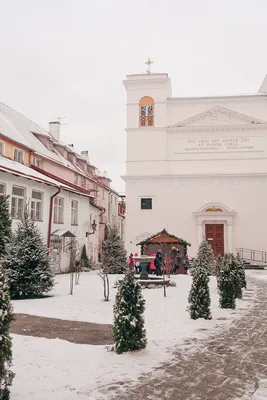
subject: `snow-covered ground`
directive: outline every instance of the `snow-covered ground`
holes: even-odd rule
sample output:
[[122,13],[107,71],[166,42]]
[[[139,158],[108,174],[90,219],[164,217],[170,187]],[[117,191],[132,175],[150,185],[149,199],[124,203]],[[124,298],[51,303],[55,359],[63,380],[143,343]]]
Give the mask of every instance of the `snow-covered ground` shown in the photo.
[[[249,396],[244,396],[243,400],[267,400],[267,380],[261,380],[259,383],[259,387],[252,396],[248,395]],[[266,281],[267,279],[267,270],[262,270],[258,271],[252,270],[247,270],[246,273],[247,277],[251,277],[262,281]]]
[[[244,313],[249,302],[238,301],[236,310],[221,310],[218,306],[218,296],[216,286],[216,280],[213,276],[210,283],[212,320],[208,321],[203,320],[191,321],[186,309],[189,290],[191,285],[191,277],[180,275],[172,278],[178,286],[167,288],[167,297],[163,298],[163,289],[143,289],[146,302],[145,318],[148,340],[148,347],[142,352],[119,355],[107,350],[105,346],[78,345],[58,339],[54,340],[13,335],[13,345],[14,365],[13,369],[16,374],[12,390],[12,400],[48,400],[60,399],[65,400],[101,399],[108,398],[108,389],[113,390],[123,382],[130,382],[135,381],[143,374],[151,371],[163,362],[171,359],[173,352],[178,346],[182,346],[185,339],[203,338],[221,326],[227,324]],[[111,302],[103,302],[103,289],[102,280],[94,273],[83,273],[79,285],[74,287],[74,296],[69,296],[69,275],[62,275],[57,277],[57,284],[52,297],[42,299],[17,301],[13,302],[15,312],[64,319],[102,323],[112,323],[113,315],[113,307],[116,291],[113,286],[116,277],[111,275]],[[106,395],[100,393],[104,391]]]

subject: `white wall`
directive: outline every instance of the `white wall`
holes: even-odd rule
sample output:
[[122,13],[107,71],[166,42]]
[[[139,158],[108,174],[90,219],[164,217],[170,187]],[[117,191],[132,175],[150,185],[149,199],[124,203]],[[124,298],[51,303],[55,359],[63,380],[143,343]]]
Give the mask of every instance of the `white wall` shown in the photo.
[[[266,220],[267,177],[257,177],[221,177],[203,178],[197,177],[193,178],[175,178],[132,179],[128,180],[126,185],[127,195],[126,248],[128,252],[141,251],[135,246],[138,241],[138,236],[144,233],[153,234],[158,232],[165,228],[172,234],[190,242],[192,246],[189,250],[189,256],[195,256],[197,248],[197,217],[193,214],[208,203],[221,203],[237,214],[233,218],[233,239],[232,246],[233,250],[240,247],[252,249],[266,250],[267,225]],[[140,203],[140,197],[152,197],[152,210],[141,210]],[[225,232],[225,250],[227,250],[227,232]]]
[[[51,232],[58,230],[68,230],[75,234],[80,246],[86,244],[88,255],[93,257],[94,261],[97,262],[98,251],[99,215],[98,209],[89,204],[89,198],[64,190],[57,196],[64,197],[64,223],[60,224],[55,224],[52,218],[52,225]],[[49,186],[32,180],[25,179],[21,177],[17,177],[11,174],[0,172],[0,183],[4,183],[6,186],[6,194],[11,196],[12,192],[12,186],[15,185],[22,187],[26,189],[26,201],[29,202],[33,190],[39,191],[43,193],[43,217],[42,221],[36,221],[37,226],[39,227],[44,237],[45,243],[47,243],[50,203],[50,197],[57,191],[56,187]],[[76,226],[71,225],[71,200],[78,200],[78,225]],[[94,235],[90,235],[86,239],[86,232],[91,232],[89,226],[90,214],[91,212],[96,220],[97,230]],[[12,219],[12,229],[15,229],[19,219]],[[65,261],[62,269],[66,270],[68,268]],[[90,254],[90,247],[92,247],[92,253]]]
[[[127,91],[127,135],[126,184],[127,214],[125,240],[127,251],[133,252],[137,250],[135,246],[142,236],[148,236],[164,229],[192,243],[192,247],[189,251],[190,256],[194,256],[197,250],[199,229],[197,225],[197,217],[193,214],[207,203],[222,203],[229,209],[235,211],[232,228],[226,229],[225,236],[225,251],[241,247],[267,251],[265,238],[267,234],[266,213],[267,175],[267,105],[267,96],[259,95],[251,96],[183,99],[171,98],[170,82],[166,74],[130,75],[124,83]],[[180,151],[182,139],[195,139],[199,140],[207,138],[223,140],[243,137],[256,145],[250,151],[245,149],[206,152],[200,151],[193,152]],[[155,127],[139,128],[139,100],[144,96],[151,96],[155,102]],[[153,202],[153,210],[140,210],[140,197],[151,197]],[[194,121],[183,124],[185,120],[216,107],[211,118],[195,118]],[[225,120],[221,120],[219,107],[230,110]],[[232,230],[232,243],[228,243],[227,235]],[[254,119],[264,120],[258,122]]]

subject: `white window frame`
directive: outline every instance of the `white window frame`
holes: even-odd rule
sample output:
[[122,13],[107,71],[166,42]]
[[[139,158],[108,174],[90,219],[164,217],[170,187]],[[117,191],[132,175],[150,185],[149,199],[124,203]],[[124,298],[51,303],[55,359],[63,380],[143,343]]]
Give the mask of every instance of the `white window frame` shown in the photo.
[[3,187],[4,189],[4,193],[1,193],[0,191],[0,195],[1,195],[5,196],[6,194],[6,184],[1,182],[0,183],[0,187]]
[[[26,188],[20,186],[14,185],[12,186],[11,203],[11,218],[14,219],[20,219],[22,218],[25,204],[26,192]],[[18,188],[23,190],[24,192],[24,196],[21,196],[13,194],[13,190],[14,188]],[[15,207],[13,207],[13,203],[15,203]],[[19,208],[19,204],[21,205]],[[22,199],[22,203],[21,201]],[[13,211],[14,209],[14,213]]]
[[[38,199],[31,197],[31,209],[30,207],[31,218],[36,221],[42,221],[43,219],[43,192],[41,192],[37,190],[32,190],[32,196],[34,191],[35,192],[41,194],[41,199]],[[37,215],[37,204],[40,204],[40,213],[39,218]]]
[[86,178],[83,176],[81,176],[81,187],[86,188]]
[[74,184],[77,185],[79,184],[79,174],[75,172],[74,173]]
[[[14,147],[14,161],[15,161],[22,164],[24,163],[24,151],[21,149]],[[16,152],[19,154],[22,154],[22,159],[20,162],[19,158],[19,156],[17,160],[15,156]]]
[[0,141],[0,145],[2,148],[2,154],[0,151],[0,157],[1,155],[4,156],[5,154],[5,142],[1,140]]
[[[43,162],[42,158],[38,157],[36,157],[35,160],[35,164],[37,167],[42,169],[43,165]],[[41,164],[41,166],[39,165],[37,164]]]
[[[77,200],[73,199],[71,199],[71,225],[78,225],[78,213],[79,205]],[[74,202],[76,206],[75,208],[74,206]]]
[[[56,224],[63,224],[64,222],[64,198],[62,197],[56,196],[54,199],[54,211],[53,222]],[[62,204],[60,204],[60,202],[62,199]],[[60,214],[60,210],[62,210],[61,212]]]

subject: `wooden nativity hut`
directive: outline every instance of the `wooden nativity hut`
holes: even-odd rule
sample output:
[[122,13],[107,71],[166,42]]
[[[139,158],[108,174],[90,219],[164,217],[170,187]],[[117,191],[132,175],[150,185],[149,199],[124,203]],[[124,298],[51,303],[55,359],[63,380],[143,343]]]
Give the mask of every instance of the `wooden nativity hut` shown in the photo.
[[[141,247],[141,255],[155,255],[160,248],[164,256],[165,260],[171,258],[173,248],[177,249],[181,258],[187,255],[187,247],[192,245],[190,243],[178,237],[167,232],[165,228],[162,231],[157,233],[146,239],[136,244]],[[182,269],[180,273],[183,273]]]

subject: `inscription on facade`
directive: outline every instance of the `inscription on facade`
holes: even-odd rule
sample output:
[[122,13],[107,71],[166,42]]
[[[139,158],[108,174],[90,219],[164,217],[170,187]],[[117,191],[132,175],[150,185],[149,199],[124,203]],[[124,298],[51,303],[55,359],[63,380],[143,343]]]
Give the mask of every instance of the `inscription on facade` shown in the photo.
[[175,154],[188,153],[199,153],[222,152],[253,152],[264,151],[264,138],[260,137],[233,137],[229,138],[200,138],[202,139],[188,138],[189,139],[183,138],[177,139],[175,149]]

